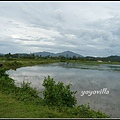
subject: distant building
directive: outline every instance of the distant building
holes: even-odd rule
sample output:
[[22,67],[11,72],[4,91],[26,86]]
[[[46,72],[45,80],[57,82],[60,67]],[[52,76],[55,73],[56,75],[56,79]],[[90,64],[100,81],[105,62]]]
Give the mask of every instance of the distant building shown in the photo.
[[97,60],[97,62],[102,62],[102,60]]

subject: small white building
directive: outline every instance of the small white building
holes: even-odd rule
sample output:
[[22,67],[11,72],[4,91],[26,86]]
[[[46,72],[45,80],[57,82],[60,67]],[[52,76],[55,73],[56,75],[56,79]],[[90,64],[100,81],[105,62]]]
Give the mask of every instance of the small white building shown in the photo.
[[102,60],[97,60],[97,62],[102,62]]

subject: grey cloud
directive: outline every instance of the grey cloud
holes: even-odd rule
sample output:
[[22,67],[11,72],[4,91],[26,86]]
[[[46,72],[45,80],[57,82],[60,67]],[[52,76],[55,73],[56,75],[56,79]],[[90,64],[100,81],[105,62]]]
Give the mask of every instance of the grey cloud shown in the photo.
[[[117,54],[120,55],[119,51],[120,41],[119,39],[120,35],[120,12],[118,8],[120,3],[94,3],[86,2],[88,3],[82,2],[75,3],[69,2],[32,2],[33,3],[27,2],[13,2],[5,3],[0,2],[0,11],[1,17],[0,15],[1,21],[0,19],[1,25],[0,23],[1,29],[0,27],[2,37],[0,41],[5,37],[4,42],[0,42],[1,46],[0,51],[7,49],[6,51],[13,51],[11,45],[15,46],[19,46],[23,51],[30,52],[35,52],[40,50],[45,51],[43,50],[48,50],[56,52],[56,51],[61,52],[59,51],[70,50],[76,52],[83,55],[106,56],[113,54]],[[42,44],[42,42],[54,43],[52,44]],[[16,52],[21,50],[16,48],[18,47],[13,47],[16,51]],[[10,39],[8,45],[6,41],[8,40],[7,36]],[[53,33],[52,33],[48,30],[53,30]],[[32,40],[35,44],[31,44]],[[40,43],[41,40],[41,45],[36,42]],[[30,44],[24,44],[28,42]]]

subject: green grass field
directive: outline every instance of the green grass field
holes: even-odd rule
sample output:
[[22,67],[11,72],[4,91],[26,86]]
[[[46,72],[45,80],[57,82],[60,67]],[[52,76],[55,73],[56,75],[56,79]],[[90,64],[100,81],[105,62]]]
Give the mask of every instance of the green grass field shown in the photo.
[[61,113],[55,110],[50,109],[48,106],[36,105],[28,103],[25,103],[22,101],[15,100],[11,95],[6,95],[0,91],[0,118],[59,118],[70,117],[64,113]]

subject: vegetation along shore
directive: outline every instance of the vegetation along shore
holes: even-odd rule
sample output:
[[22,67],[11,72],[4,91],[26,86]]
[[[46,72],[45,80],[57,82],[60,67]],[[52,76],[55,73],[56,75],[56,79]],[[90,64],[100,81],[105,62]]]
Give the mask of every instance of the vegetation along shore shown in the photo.
[[1,63],[0,70],[0,107],[1,105],[0,114],[0,118],[107,118],[111,117],[107,115],[101,111],[100,110],[96,111],[90,108],[90,104],[84,105],[77,105],[77,100],[75,97],[75,95],[77,91],[71,91],[70,88],[71,84],[65,85],[61,82],[56,83],[56,82],[53,77],[52,79],[50,76],[46,76],[46,79],[45,77],[43,83],[44,89],[43,94],[44,98],[42,98],[37,94],[39,94],[36,88],[32,88],[30,87],[30,83],[25,83],[24,80],[21,84],[21,87],[17,87],[13,79],[9,77],[9,76],[6,72],[7,70],[12,69],[16,70],[18,68],[26,66],[30,66],[44,64],[59,62],[73,62],[87,64],[101,64],[106,63],[111,64],[116,63],[114,64],[119,64],[119,61],[112,62],[108,62],[104,61],[103,63],[95,61],[91,61],[87,59],[74,58],[72,59],[65,58],[61,56],[57,57],[49,57],[51,56],[43,57],[24,57],[18,58],[5,56],[1,56],[0,59],[0,65]]

